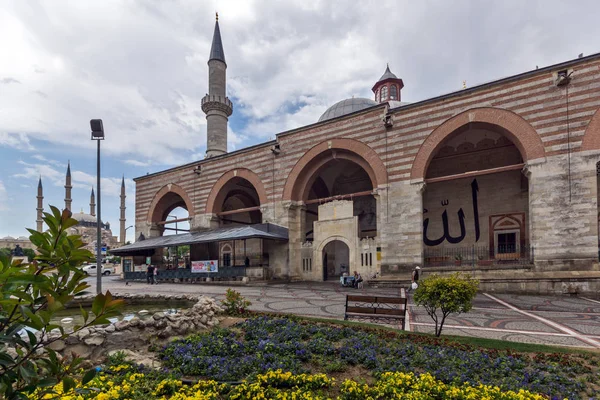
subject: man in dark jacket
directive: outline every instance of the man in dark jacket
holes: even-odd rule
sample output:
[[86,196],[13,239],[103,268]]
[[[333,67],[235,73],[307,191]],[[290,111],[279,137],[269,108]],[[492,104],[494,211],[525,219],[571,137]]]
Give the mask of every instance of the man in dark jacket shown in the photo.
[[147,270],[147,283],[150,284],[154,284],[154,273],[155,267],[152,265],[148,265]]

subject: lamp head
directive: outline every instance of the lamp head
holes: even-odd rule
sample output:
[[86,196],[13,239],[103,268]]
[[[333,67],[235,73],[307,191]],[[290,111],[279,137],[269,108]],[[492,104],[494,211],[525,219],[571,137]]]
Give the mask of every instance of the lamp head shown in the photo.
[[92,119],[91,121],[90,119],[91,135],[91,139],[94,140],[104,140],[105,136],[104,134],[103,123],[101,119]]

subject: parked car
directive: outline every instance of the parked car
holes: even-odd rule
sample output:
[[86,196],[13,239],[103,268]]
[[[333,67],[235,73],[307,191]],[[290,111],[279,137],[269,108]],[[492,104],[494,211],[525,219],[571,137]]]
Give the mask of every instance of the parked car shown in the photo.
[[[82,267],[83,272],[88,275],[96,275],[97,273],[97,265],[95,264],[91,264]],[[114,266],[110,265],[104,265],[102,266],[102,270],[101,274],[106,276],[115,273],[115,269]]]

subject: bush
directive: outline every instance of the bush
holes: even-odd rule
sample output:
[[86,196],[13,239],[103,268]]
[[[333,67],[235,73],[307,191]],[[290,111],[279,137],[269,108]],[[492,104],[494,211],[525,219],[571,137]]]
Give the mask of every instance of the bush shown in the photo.
[[468,312],[472,307],[472,302],[476,294],[478,287],[478,281],[473,279],[467,275],[463,276],[459,272],[446,277],[444,277],[434,274],[421,281],[414,295],[415,304],[424,306],[427,312],[435,322],[435,335],[439,337],[448,314]]
[[[46,347],[52,342],[69,336],[88,326],[109,323],[109,319],[119,314],[122,301],[113,299],[110,293],[95,296],[90,312],[80,308],[84,322],[83,326],[75,326],[72,332],[66,332],[62,326],[50,322],[69,302],[82,295],[89,286],[84,280],[85,276],[80,268],[83,263],[92,259],[92,254],[84,248],[84,244],[78,235],[68,235],[67,229],[78,223],[67,209],[61,213],[56,207],[51,207],[52,213],[44,213],[48,231],[42,233],[30,229],[30,240],[37,248],[38,254],[32,263],[26,263],[0,255],[0,364],[2,368],[0,375],[0,398],[7,399],[23,398],[36,390],[40,394],[52,392],[52,387],[59,383],[65,392],[75,386],[74,374],[81,359],[75,358],[69,362],[60,359],[56,353]],[[92,370],[84,375],[83,383],[90,381],[96,372]],[[52,331],[61,332],[58,337],[50,339],[48,335]]]
[[227,314],[233,316],[245,314],[247,307],[251,306],[251,302],[247,300],[238,292],[232,289],[227,289],[226,298],[222,302],[223,305]]

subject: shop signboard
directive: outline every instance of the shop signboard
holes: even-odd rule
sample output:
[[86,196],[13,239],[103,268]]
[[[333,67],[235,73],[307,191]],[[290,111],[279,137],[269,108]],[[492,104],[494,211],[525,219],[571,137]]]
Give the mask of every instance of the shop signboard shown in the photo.
[[218,272],[218,260],[209,260],[205,261],[192,261],[191,264],[191,272],[194,273],[199,273]]

